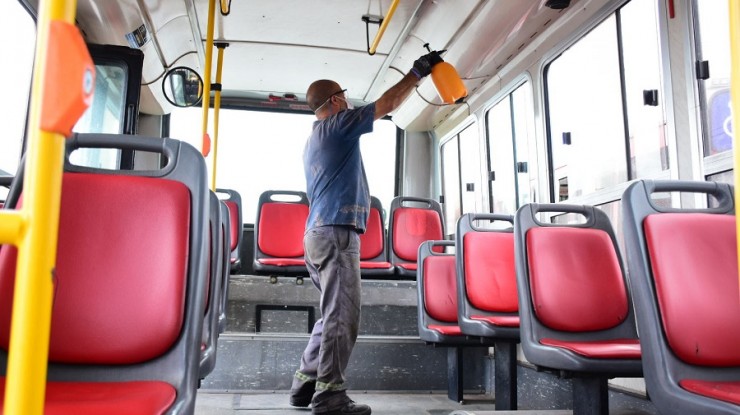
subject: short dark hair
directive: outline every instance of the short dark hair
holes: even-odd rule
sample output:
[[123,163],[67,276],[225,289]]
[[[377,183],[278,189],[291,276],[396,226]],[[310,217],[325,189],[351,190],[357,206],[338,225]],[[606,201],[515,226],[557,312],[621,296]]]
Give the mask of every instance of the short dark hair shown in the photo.
[[325,79],[321,79],[313,82],[309,87],[306,94],[306,100],[309,107],[314,112],[332,96],[337,91],[341,89],[335,81]]

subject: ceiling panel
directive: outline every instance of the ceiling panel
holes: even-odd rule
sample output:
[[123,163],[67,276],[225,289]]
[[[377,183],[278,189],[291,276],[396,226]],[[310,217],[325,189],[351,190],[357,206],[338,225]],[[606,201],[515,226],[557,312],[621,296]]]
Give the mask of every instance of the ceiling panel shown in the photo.
[[348,53],[332,49],[322,50],[320,54],[313,48],[286,45],[280,46],[261,44],[233,43],[224,51],[224,67],[229,69],[223,72],[222,81],[224,90],[275,92],[282,93],[293,93],[303,96],[310,83],[318,79],[332,79],[348,90],[348,97],[358,100],[362,98],[370,83],[383,62],[383,58],[379,56],[370,56],[365,53]]
[[[364,14],[386,15],[392,0],[302,0],[298,3],[294,0],[253,0],[232,2],[231,13],[227,16],[218,18],[222,25],[216,32],[226,41],[237,41],[261,43],[297,45],[310,45],[321,48],[363,51],[367,50],[366,24],[361,20]],[[394,14],[378,48],[378,54],[387,54],[416,7],[418,1],[401,1]],[[208,0],[195,0],[199,27],[202,33],[206,34]],[[370,36],[371,42],[380,26],[370,24]]]

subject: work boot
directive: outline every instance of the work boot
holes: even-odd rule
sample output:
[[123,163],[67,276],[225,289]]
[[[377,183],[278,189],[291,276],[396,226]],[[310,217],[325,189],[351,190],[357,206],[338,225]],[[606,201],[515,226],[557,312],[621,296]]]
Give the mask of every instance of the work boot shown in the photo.
[[315,381],[309,381],[304,383],[297,389],[291,390],[290,405],[296,407],[308,407],[312,400],[312,398],[315,392]]
[[331,411],[318,413],[322,415],[371,415],[371,408],[367,405],[361,404],[357,404],[351,400],[342,407]]

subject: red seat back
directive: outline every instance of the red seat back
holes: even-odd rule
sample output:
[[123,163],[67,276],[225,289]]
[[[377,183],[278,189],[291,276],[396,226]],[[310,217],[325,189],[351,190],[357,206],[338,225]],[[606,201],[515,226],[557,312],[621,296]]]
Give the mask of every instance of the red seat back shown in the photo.
[[557,330],[575,332],[605,330],[621,324],[627,317],[629,311],[627,295],[621,270],[612,241],[607,233],[598,229],[563,228],[551,227],[536,227],[529,230],[526,235],[526,247],[528,255],[532,304],[536,316],[544,325]]
[[457,323],[457,297],[455,263],[455,259],[454,255],[430,256],[424,258],[424,299],[425,306],[428,314],[433,318],[440,321],[450,323]]
[[[189,248],[190,212],[190,196],[187,187],[177,181],[129,176],[109,176],[80,173],[65,173],[63,179],[57,260],[55,274],[49,357],[52,362],[106,364],[127,364],[143,362],[159,356],[171,347],[181,333],[185,298],[185,279]],[[0,343],[7,351],[17,249],[4,245],[0,251]],[[136,209],[131,209],[131,201],[135,201]]]
[[644,229],[664,331],[671,349],[682,360],[692,364],[706,366],[740,366],[740,305],[738,283],[737,247],[734,216],[703,213],[661,213],[647,216],[644,221]]
[[301,203],[279,202],[268,202],[261,205],[258,227],[259,236],[258,241],[259,248],[264,254],[274,257],[299,257],[304,254],[303,243],[303,236],[309,211],[308,206]]
[[440,240],[444,238],[442,224],[440,215],[434,210],[408,207],[401,207],[393,211],[393,228],[392,232],[393,244],[393,248],[396,256],[403,260],[411,262],[416,262],[419,245],[423,242],[429,240]]
[[239,207],[236,202],[230,201],[224,201],[227,207],[229,212],[230,226],[230,250],[232,251],[237,248],[239,239],[239,235],[241,234],[241,222],[239,212]]
[[496,232],[468,232],[463,236],[464,270],[466,291],[471,304],[478,309],[495,312],[518,312],[518,304],[514,258],[514,238],[512,233]]
[[384,226],[381,217],[381,212],[375,208],[371,208],[368,217],[365,233],[360,235],[360,260],[374,259],[383,253],[385,236],[384,235]]

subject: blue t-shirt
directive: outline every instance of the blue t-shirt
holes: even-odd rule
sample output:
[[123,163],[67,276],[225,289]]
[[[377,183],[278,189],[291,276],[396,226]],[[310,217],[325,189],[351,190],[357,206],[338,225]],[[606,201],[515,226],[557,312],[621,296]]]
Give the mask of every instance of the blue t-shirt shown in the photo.
[[359,140],[361,135],[372,131],[375,112],[375,103],[352,110],[345,110],[314,123],[312,132],[306,143],[303,155],[304,169],[307,185],[307,194],[310,206],[306,229],[329,225],[347,225],[355,227],[362,234],[365,230],[370,207],[370,199],[368,185],[361,154]]

